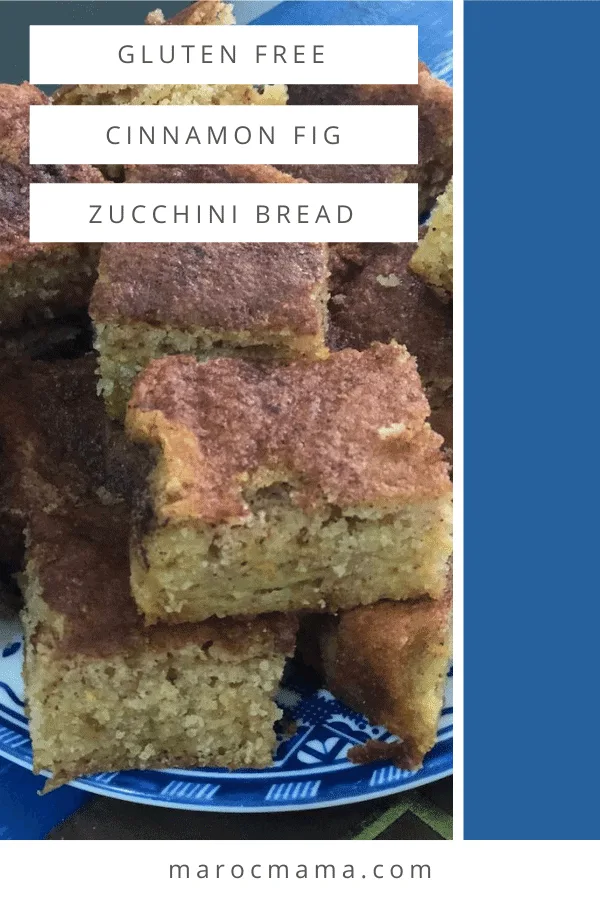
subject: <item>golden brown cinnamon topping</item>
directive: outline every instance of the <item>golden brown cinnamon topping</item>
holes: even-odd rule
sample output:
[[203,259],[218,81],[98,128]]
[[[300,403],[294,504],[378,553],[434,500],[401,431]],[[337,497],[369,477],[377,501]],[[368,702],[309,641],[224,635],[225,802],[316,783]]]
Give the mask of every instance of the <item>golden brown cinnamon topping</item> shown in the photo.
[[280,332],[284,330],[298,334],[318,334],[322,326],[321,302],[315,301],[316,294],[321,292],[327,276],[326,245],[303,243],[260,243],[198,244],[186,243],[136,244],[105,244],[101,257],[99,278],[95,286],[90,310],[95,322],[117,321],[167,325],[185,328],[198,326],[223,332]]
[[214,523],[243,518],[249,514],[242,495],[245,482],[260,481],[263,472],[284,472],[294,485],[294,502],[306,509],[326,502],[348,508],[358,503],[373,502],[378,508],[403,500],[439,497],[450,492],[447,470],[439,451],[441,440],[425,422],[430,410],[420,384],[414,360],[403,347],[376,345],[362,353],[349,349],[317,362],[296,361],[284,367],[223,358],[202,365],[191,357],[174,357],[153,361],[138,380],[128,409],[127,426],[135,439],[161,445],[166,466],[164,497],[158,499],[158,518],[190,515]]

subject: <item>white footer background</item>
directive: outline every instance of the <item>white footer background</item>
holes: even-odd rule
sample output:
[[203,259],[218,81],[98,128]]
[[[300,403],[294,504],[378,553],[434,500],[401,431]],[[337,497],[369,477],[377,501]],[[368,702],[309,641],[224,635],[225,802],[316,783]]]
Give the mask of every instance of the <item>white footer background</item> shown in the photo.
[[[435,900],[445,897],[509,900],[516,898],[590,898],[598,896],[597,853],[593,848],[595,842],[399,841],[362,842],[282,841],[156,841],[80,843],[76,850],[67,842],[36,842],[32,847],[27,841],[14,843],[4,855],[1,880],[4,897],[18,895],[51,897],[58,895],[65,900],[104,900],[108,897],[178,898],[236,896],[250,900],[274,897],[298,898],[335,896],[343,891],[345,898],[356,898],[384,890],[388,897],[408,896]],[[288,866],[289,877],[277,876],[268,877],[268,865]],[[169,877],[172,865],[189,866],[189,878],[176,876]],[[301,865],[307,866],[307,877],[297,879],[296,872]],[[316,875],[316,865],[334,867],[325,874]],[[208,867],[208,878],[196,877],[202,866]],[[354,878],[342,877],[350,865],[354,868]]]

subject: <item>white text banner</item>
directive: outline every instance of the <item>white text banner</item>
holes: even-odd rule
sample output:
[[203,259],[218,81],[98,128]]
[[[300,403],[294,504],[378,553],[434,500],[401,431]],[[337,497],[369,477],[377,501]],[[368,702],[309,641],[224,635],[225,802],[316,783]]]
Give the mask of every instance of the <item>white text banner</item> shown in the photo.
[[412,106],[122,106],[31,106],[30,159],[33,164],[219,164],[416,164],[418,160],[418,107]]
[[30,29],[30,81],[35,84],[378,84],[416,84],[418,80],[418,28],[413,25],[335,25],[319,27],[301,25],[281,26],[182,26],[32,25]]
[[418,237],[418,184],[102,184],[31,184],[30,189],[30,240],[36,242],[287,242],[415,242]]

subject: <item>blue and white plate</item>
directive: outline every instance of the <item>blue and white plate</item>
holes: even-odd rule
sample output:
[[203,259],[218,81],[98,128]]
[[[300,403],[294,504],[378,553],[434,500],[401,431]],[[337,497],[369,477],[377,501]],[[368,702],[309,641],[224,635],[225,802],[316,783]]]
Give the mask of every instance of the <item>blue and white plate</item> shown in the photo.
[[[334,698],[331,694],[312,685],[306,674],[290,670],[278,698],[287,715],[296,722],[297,730],[293,736],[280,741],[273,766],[265,770],[181,769],[116,772],[86,777],[73,781],[73,786],[101,795],[153,805],[206,811],[247,812],[287,811],[331,806],[375,798],[413,788],[450,774],[452,770],[452,678],[449,674],[444,710],[438,732],[438,741],[418,772],[404,772],[386,762],[359,766],[347,761],[347,750],[371,737],[386,741],[394,740],[384,728],[373,726]],[[0,619],[0,755],[28,769],[33,768],[27,718],[24,714],[23,687],[21,676],[23,637],[18,619]]]

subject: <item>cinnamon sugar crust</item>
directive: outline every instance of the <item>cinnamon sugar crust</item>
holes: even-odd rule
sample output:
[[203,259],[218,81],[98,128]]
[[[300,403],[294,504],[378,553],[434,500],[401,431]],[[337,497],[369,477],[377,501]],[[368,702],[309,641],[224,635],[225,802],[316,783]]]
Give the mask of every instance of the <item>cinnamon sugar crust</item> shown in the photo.
[[95,323],[111,321],[138,322],[187,328],[198,326],[218,332],[280,332],[315,335],[323,329],[323,310],[314,297],[323,290],[327,274],[326,248],[320,244],[235,243],[231,244],[192,244],[188,243],[138,244],[105,244],[100,259],[99,277],[94,290],[90,310]]
[[[215,360],[203,366],[190,357],[173,357],[152,362],[138,381],[128,410],[127,428],[135,439],[161,446],[167,468],[164,494],[156,498],[155,514],[162,520],[191,516],[212,523],[244,519],[249,513],[243,499],[243,485],[261,480],[261,472],[283,472],[295,482],[294,501],[307,509],[324,501],[344,507],[369,502],[383,508],[387,503],[437,497],[449,491],[448,473],[439,453],[440,438],[425,423],[430,409],[422,392],[414,361],[403,347],[377,345],[362,353],[348,349],[316,363],[298,361],[281,368],[238,360]],[[384,428],[391,427],[389,439]]]
[[336,617],[311,617],[311,628],[317,632],[321,650],[321,659],[326,685],[334,695],[365,716],[374,724],[382,725],[403,740],[403,745],[372,743],[353,752],[352,761],[360,763],[389,758],[402,768],[415,769],[421,766],[424,755],[435,743],[451,649],[451,618],[452,594],[450,583],[443,597],[436,601],[428,598],[402,603],[382,601],[372,606],[343,612]]

